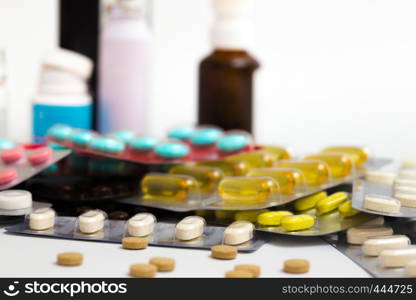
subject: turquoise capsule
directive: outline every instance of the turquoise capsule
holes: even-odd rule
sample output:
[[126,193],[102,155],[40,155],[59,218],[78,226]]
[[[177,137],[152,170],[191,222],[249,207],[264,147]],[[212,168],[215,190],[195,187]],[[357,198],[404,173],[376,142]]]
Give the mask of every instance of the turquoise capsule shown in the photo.
[[95,135],[95,133],[90,131],[79,131],[81,132],[77,132],[71,135],[70,140],[71,138],[72,143],[77,144],[75,145],[83,147],[86,146],[92,140]]
[[118,131],[114,131],[112,134],[112,135],[126,143],[127,143],[134,139],[136,135],[135,132],[126,130],[122,130]]
[[166,158],[181,158],[187,156],[189,153],[189,149],[186,145],[179,143],[172,142],[168,142],[163,144],[158,145],[155,149],[155,153],[160,156]]
[[129,145],[133,150],[141,152],[145,152],[153,150],[155,146],[159,143],[159,139],[152,137],[142,137],[135,139],[130,142]]
[[90,147],[95,150],[98,151],[113,153],[119,153],[125,150],[125,145],[123,142],[111,137],[99,137],[93,139],[90,144]]
[[241,150],[248,146],[250,142],[250,140],[248,136],[243,134],[231,134],[227,135],[223,138],[217,143],[217,147],[220,151],[225,152],[233,152]]
[[13,142],[9,140],[4,139],[0,139],[0,150],[6,150],[11,149],[15,147],[16,147],[16,143]]
[[187,140],[191,138],[195,131],[195,128],[191,126],[180,126],[182,127],[177,127],[173,129],[168,132],[168,137],[171,138],[183,140]]
[[48,131],[47,135],[57,140],[63,141],[64,140],[68,138],[69,138],[73,131],[73,130],[70,126],[66,125],[53,125]]
[[192,140],[191,140],[194,145],[203,146],[210,145],[215,143],[222,137],[223,133],[221,130],[214,128],[204,128],[199,130],[192,136]]

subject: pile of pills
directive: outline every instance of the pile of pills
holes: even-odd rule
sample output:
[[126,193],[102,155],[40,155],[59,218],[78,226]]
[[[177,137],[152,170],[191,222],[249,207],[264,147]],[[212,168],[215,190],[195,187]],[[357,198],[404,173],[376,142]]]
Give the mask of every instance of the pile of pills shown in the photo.
[[157,272],[172,272],[175,268],[175,260],[171,258],[161,257],[156,257],[150,259],[148,264],[134,264],[130,266],[130,270],[129,274],[131,277],[144,278],[150,278],[155,277]]

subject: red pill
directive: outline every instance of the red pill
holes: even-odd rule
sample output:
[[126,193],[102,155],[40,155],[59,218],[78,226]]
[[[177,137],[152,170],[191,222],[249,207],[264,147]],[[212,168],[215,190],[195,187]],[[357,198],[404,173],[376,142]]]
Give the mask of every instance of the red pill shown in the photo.
[[19,160],[23,157],[24,153],[23,148],[19,147],[16,147],[16,148],[5,150],[2,152],[0,156],[3,162],[7,164],[9,163],[13,163]]
[[42,148],[31,153],[28,157],[28,159],[32,165],[37,165],[42,164],[48,161],[52,156],[52,149],[48,147],[44,148]]
[[0,185],[3,185],[11,182],[17,178],[18,176],[17,170],[13,168],[5,168],[7,169],[0,170]]

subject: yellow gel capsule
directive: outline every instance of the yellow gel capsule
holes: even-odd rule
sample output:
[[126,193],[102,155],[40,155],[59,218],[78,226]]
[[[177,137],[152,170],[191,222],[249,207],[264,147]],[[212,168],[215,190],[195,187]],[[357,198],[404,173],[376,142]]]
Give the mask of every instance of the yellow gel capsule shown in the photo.
[[228,157],[224,160],[233,162],[234,161],[242,161],[246,163],[250,169],[253,168],[272,167],[275,161],[274,156],[268,153],[261,151],[255,151],[253,152],[248,152],[235,155]]
[[145,199],[156,198],[160,199],[173,200],[185,200],[196,187],[197,189],[197,184],[195,180],[187,176],[178,175],[158,174],[149,174],[144,177],[141,183],[141,189]]
[[315,223],[315,218],[309,215],[302,214],[300,215],[296,215],[283,217],[281,220],[281,226],[286,230],[291,231],[295,231],[308,229],[314,225]]
[[357,210],[352,207],[352,201],[350,200],[343,203],[338,207],[339,213],[345,217],[348,217],[356,215],[360,213],[361,212]]
[[290,154],[285,148],[277,146],[273,146],[267,145],[268,146],[263,146],[263,149],[264,151],[269,153],[274,156],[275,160],[287,160],[291,158],[291,156]]
[[261,225],[276,226],[280,225],[282,217],[289,216],[293,215],[293,213],[289,211],[269,211],[271,212],[266,212],[259,215],[258,215],[257,219],[257,223]]
[[353,167],[353,162],[350,156],[346,154],[340,153],[319,153],[321,154],[309,155],[305,157],[304,156],[304,160],[318,160],[326,162],[330,170],[331,177],[337,178],[346,177],[350,175],[352,171]]
[[179,165],[170,169],[168,173],[173,174],[187,175],[192,177],[196,179],[199,188],[201,192],[207,194],[212,193],[218,184],[218,183],[223,177],[223,172],[218,168],[205,166],[187,165]]
[[269,211],[266,209],[259,209],[261,210],[256,210],[240,211],[236,212],[235,215],[234,219],[237,221],[246,221],[254,223],[257,221],[258,215]]
[[261,202],[269,198],[276,196],[279,191],[278,185],[272,178],[266,177],[229,177],[223,179],[220,183],[218,188],[218,192],[220,196],[224,201],[233,202],[237,202],[252,203]]
[[316,186],[321,185],[327,182],[330,177],[329,176],[330,173],[328,165],[322,161],[278,161],[278,167],[285,168],[295,168],[300,170],[304,175],[307,185]]
[[246,174],[249,168],[249,167],[246,162],[244,162],[240,160],[227,161],[223,160],[219,160],[217,161],[213,161],[201,162],[196,165],[203,166],[205,166],[218,168],[222,170],[224,176],[242,176]]
[[325,198],[320,200],[316,203],[316,207],[320,213],[326,213],[334,210],[338,208],[340,204],[348,200],[348,194],[344,192],[337,192]]
[[251,169],[245,176],[252,177],[271,177],[279,184],[280,192],[283,194],[289,194],[294,192],[298,182],[298,180],[302,175],[300,172],[294,169],[282,168],[259,168],[255,169]]
[[234,219],[235,213],[237,212],[230,210],[216,210],[215,213],[215,217],[218,219]]
[[366,149],[365,149],[361,147],[351,146],[331,146],[326,148],[325,148],[320,152],[327,153],[344,153],[350,156],[353,161],[354,165],[359,166],[367,162],[369,155]]
[[328,197],[327,193],[324,190],[323,192],[319,192],[303,198],[296,200],[294,204],[295,209],[298,211],[308,210],[314,208],[317,202],[320,200]]

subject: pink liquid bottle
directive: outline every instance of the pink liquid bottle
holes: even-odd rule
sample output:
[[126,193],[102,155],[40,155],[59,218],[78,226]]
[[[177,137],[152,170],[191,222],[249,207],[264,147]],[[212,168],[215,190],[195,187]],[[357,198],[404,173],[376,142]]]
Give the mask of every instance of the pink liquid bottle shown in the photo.
[[147,122],[148,104],[151,91],[151,69],[153,64],[152,57],[152,35],[145,16],[145,8],[146,0],[118,0],[112,10],[107,22],[103,27],[100,36],[99,71],[98,116],[98,126],[100,131],[104,133],[117,130],[130,130],[142,134],[146,133],[148,124]]

